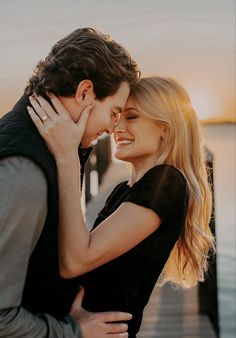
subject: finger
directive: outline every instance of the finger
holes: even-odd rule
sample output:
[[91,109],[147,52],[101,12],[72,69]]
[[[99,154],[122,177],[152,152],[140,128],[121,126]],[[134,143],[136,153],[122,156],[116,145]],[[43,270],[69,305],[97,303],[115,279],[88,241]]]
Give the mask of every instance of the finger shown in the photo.
[[97,314],[100,316],[101,316],[101,320],[105,322],[113,322],[124,321],[128,321],[132,319],[132,315],[129,313],[114,311],[115,312],[112,311],[108,312],[101,312]]
[[56,117],[58,117],[58,115],[53,108],[50,103],[41,96],[37,95],[34,95],[34,97],[36,101],[47,116],[49,116],[50,119],[52,119]]
[[117,333],[122,333],[127,332],[128,328],[128,325],[124,323],[110,323],[106,324],[106,330],[108,334]]
[[108,334],[108,337],[111,338],[127,338],[129,336],[127,332],[123,333],[119,333],[113,334]]
[[33,122],[37,128],[41,135],[44,127],[44,125],[42,121],[39,117],[35,112],[32,107],[28,106],[27,105],[27,109],[30,116]]
[[81,286],[79,291],[76,296],[73,302],[70,310],[70,313],[73,317],[73,315],[78,313],[78,311],[81,311],[82,307],[82,303],[85,293],[84,288]]
[[75,304],[75,301],[77,306],[81,306],[85,293],[84,289],[81,285],[80,289],[75,298],[74,302]]
[[51,93],[47,93],[47,94],[49,97],[52,103],[55,110],[58,114],[58,115],[63,116],[65,116],[70,117],[69,113],[67,111],[64,106],[61,102],[58,97]]
[[94,106],[95,105],[90,105],[84,109],[81,114],[79,121],[77,122],[77,126],[80,128],[81,132],[84,132],[89,116]]
[[34,110],[40,118],[42,121],[46,121],[48,118],[47,112],[45,111],[44,110],[40,105],[36,99],[32,96],[29,97],[30,102],[34,109]]

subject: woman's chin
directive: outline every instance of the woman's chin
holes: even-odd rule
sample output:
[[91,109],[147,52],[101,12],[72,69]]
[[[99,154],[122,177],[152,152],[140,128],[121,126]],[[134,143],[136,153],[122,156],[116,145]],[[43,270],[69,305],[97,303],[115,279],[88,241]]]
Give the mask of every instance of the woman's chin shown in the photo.
[[119,160],[126,161],[128,162],[129,156],[126,156],[128,155],[123,152],[117,151],[114,153],[114,157]]

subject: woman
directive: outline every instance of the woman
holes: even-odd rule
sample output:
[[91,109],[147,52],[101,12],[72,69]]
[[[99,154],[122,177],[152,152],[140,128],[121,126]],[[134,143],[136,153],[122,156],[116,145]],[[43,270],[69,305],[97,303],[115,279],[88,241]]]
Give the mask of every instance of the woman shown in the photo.
[[[114,189],[97,218],[92,231],[88,233],[81,210],[80,169],[77,152],[86,120],[92,107],[87,108],[78,125],[72,122],[64,111],[61,117],[50,111],[48,120],[42,121],[31,109],[29,112],[39,131],[46,141],[55,158],[58,170],[60,216],[59,235],[60,261],[61,275],[66,278],[81,276],[80,282],[85,287],[85,296],[83,306],[90,311],[120,310],[132,313],[133,317],[129,324],[129,337],[135,337],[141,324],[143,309],[147,303],[156,281],[160,284],[170,281],[175,284],[185,287],[190,287],[203,280],[207,267],[208,251],[214,247],[214,239],[208,227],[211,213],[211,191],[208,183],[204,155],[203,143],[198,121],[190,100],[184,89],[172,79],[157,77],[148,77],[141,80],[131,92],[124,111],[114,129],[113,135],[116,143],[116,158],[130,163],[131,172],[129,181],[122,182]],[[52,102],[56,105],[55,97]]]

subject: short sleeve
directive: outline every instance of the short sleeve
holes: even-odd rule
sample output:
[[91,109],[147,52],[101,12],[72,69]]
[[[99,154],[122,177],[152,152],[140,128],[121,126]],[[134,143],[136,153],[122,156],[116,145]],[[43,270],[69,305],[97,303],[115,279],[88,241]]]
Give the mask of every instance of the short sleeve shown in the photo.
[[187,184],[185,179],[181,172],[173,166],[165,165],[160,165],[151,169],[137,182],[135,184],[131,190],[130,193],[126,199],[126,201],[132,202],[138,205],[151,209],[161,218],[162,222],[166,220],[167,217],[173,215],[173,212],[179,211],[180,213],[186,209],[186,200],[188,196],[187,191]]

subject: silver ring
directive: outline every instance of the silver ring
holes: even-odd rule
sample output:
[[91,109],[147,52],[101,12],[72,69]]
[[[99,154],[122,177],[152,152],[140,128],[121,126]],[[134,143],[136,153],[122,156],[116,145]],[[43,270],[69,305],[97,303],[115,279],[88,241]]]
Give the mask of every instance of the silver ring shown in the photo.
[[42,121],[46,121],[48,118],[48,116],[47,115],[43,115],[41,118]]

